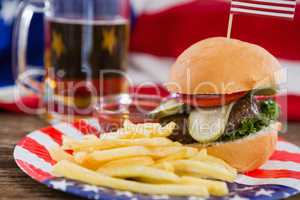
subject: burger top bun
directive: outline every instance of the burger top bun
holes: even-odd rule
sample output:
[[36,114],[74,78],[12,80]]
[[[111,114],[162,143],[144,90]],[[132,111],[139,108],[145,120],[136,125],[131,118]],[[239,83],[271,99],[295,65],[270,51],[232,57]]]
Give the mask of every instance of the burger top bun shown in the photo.
[[267,51],[262,47],[235,39],[229,39],[222,37],[215,37],[203,40],[193,45],[184,51],[178,58],[171,68],[171,79],[167,86],[168,90],[171,92],[176,92],[184,94],[228,94],[262,88],[273,88],[277,87],[282,76],[280,63]]

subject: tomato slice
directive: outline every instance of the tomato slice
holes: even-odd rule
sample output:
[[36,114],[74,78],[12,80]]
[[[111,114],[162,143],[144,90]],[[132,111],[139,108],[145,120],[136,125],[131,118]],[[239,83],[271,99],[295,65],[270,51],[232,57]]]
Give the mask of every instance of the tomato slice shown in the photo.
[[193,95],[183,94],[179,94],[179,97],[180,101],[186,104],[191,105],[197,107],[213,107],[218,106],[225,105],[237,100],[246,95],[247,92],[239,92],[237,93],[220,95],[216,94],[200,95]]

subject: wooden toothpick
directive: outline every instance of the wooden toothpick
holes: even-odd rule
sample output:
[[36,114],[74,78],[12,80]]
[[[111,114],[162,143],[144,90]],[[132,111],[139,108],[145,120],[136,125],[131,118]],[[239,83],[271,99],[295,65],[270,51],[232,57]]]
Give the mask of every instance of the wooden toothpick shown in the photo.
[[227,33],[227,38],[230,39],[231,37],[232,26],[233,18],[234,15],[231,13],[229,16],[228,26]]

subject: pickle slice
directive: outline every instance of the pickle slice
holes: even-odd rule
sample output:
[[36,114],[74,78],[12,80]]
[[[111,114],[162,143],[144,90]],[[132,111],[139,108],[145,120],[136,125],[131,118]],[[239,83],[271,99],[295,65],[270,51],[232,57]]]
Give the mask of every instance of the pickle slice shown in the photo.
[[189,134],[197,141],[201,143],[206,143],[214,141],[218,139],[223,133],[225,129],[230,112],[233,105],[233,103],[232,103],[227,106],[218,107],[212,108],[198,108],[192,112],[191,112],[189,116],[188,123]]
[[253,90],[253,94],[255,95],[262,96],[266,96],[275,95],[278,91],[280,89],[276,88],[264,88],[262,89],[257,89]]
[[181,113],[185,112],[184,111],[184,104],[179,102],[175,99],[170,99],[162,103],[156,108],[152,111],[148,113],[148,115],[149,117],[158,119],[169,116]]

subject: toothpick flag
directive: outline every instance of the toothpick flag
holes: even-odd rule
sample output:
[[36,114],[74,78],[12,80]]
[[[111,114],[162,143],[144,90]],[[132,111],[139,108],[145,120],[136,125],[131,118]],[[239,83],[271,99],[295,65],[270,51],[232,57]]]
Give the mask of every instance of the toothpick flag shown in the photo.
[[233,17],[234,14],[244,14],[259,15],[277,17],[288,19],[293,19],[295,14],[296,2],[296,0],[232,0],[231,3],[230,14],[228,26],[227,37],[230,38],[232,25]]
[[296,2],[296,0],[232,0],[231,4],[231,8],[230,12],[236,14],[243,14],[241,13],[250,14],[261,15],[278,17],[287,18],[293,19],[294,17]]

